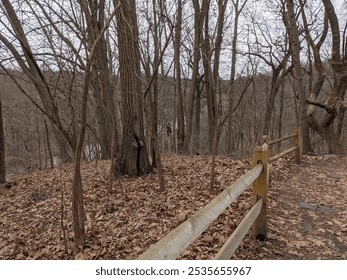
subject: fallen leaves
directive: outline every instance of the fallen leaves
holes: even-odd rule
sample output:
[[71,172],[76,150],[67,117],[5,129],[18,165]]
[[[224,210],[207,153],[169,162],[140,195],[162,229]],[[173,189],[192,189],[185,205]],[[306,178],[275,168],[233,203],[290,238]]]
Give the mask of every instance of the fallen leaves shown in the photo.
[[[84,252],[74,256],[71,249],[73,240],[72,229],[70,188],[72,179],[72,166],[66,166],[11,178],[16,185],[9,189],[0,188],[0,259],[134,259],[193,214],[197,210],[204,206],[215,196],[208,192],[210,165],[210,157],[186,157],[168,156],[163,159],[166,191],[160,194],[156,175],[152,174],[139,178],[124,177],[116,180],[113,185],[113,194],[107,195],[109,161],[104,161],[85,163],[82,168],[82,172],[86,220],[86,246]],[[236,259],[284,259],[347,258],[346,253],[347,223],[346,225],[347,176],[344,168],[347,162],[347,158],[324,158],[310,157],[304,159],[302,165],[296,165],[285,159],[281,159],[272,164],[269,197],[269,211],[268,238],[264,243],[255,239],[248,233],[233,257]],[[210,259],[215,255],[251,207],[251,190],[246,190],[237,201],[231,204],[223,214],[181,255],[180,259]],[[252,167],[249,160],[237,161],[229,157],[218,157],[216,169],[216,193],[220,192]]]
[[[297,165],[289,161],[284,169],[278,170],[276,166],[272,169],[269,196],[269,241],[255,251],[241,252],[241,258],[264,259],[347,259],[347,243],[342,230],[346,225],[347,175],[345,169],[347,158],[339,157],[304,157],[302,164]],[[256,247],[259,242],[251,239],[247,242]]]

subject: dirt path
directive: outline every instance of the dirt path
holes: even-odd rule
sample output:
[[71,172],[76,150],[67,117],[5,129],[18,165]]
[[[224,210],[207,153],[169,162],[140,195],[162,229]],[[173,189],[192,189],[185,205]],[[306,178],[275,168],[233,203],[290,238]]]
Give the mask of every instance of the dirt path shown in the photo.
[[268,240],[264,242],[256,241],[249,237],[236,253],[235,258],[262,259],[347,259],[347,174],[346,170],[347,162],[347,157],[325,156],[305,157],[301,165],[289,163],[286,168],[279,169],[270,175],[269,202],[269,225]]

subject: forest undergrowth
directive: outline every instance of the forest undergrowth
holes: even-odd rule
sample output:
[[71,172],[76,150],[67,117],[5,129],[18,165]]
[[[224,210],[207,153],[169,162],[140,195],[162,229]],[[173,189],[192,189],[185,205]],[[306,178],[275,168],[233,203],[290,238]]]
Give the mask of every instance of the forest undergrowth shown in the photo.
[[[72,166],[67,165],[61,167],[8,178],[15,185],[8,189],[0,188],[0,259],[134,259],[201,208],[226,187],[251,168],[251,159],[239,160],[224,156],[217,158],[216,173],[216,190],[214,194],[209,193],[210,157],[202,156],[187,157],[177,156],[165,156],[163,160],[166,191],[160,193],[156,173],[138,178],[122,177],[114,181],[112,193],[108,195],[107,189],[108,185],[109,161],[88,162],[82,165],[82,172],[86,219],[86,245],[84,251],[75,256],[72,251],[73,245],[73,236],[71,210],[71,198]],[[270,173],[268,238],[264,241],[255,240],[249,232],[232,258],[237,259],[347,259],[347,174],[345,170],[347,158],[334,156],[306,156],[300,165],[295,164],[292,159],[281,159],[272,164]],[[181,254],[180,259],[212,259],[251,207],[252,192],[250,187],[218,217],[199,238]]]

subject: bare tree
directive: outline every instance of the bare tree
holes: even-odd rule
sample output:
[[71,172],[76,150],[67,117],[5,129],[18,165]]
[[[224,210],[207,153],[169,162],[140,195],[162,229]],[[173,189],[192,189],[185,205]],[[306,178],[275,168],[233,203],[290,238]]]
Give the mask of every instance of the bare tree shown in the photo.
[[233,0],[234,16],[233,28],[232,43],[231,65],[230,82],[231,91],[228,97],[228,107],[229,111],[228,116],[227,131],[227,135],[226,152],[230,154],[232,152],[233,144],[233,119],[232,112],[234,104],[233,105],[234,99],[234,87],[236,75],[237,50],[237,44],[239,29],[239,20],[240,16],[248,1],[248,0],[241,1],[239,0]]
[[186,154],[191,154],[192,150],[192,143],[193,123],[194,101],[196,94],[199,70],[199,65],[201,58],[201,51],[200,46],[202,41],[203,25],[207,12],[207,8],[210,2],[206,0],[202,0],[201,7],[199,1],[195,0],[192,0],[194,9],[194,31],[193,54],[193,60],[192,71],[187,108],[186,126],[186,130],[184,146],[184,150]]
[[183,7],[182,4],[182,0],[177,0],[177,13],[175,25],[174,46],[174,57],[175,79],[175,90],[177,98],[177,148],[179,154],[183,153],[184,148],[185,136],[185,124],[184,105],[184,101],[182,88],[181,65],[180,59],[181,51],[181,43],[182,37],[181,39],[182,29],[182,11]]
[[42,71],[39,66],[20,21],[10,1],[8,0],[4,0],[0,6],[10,24],[11,29],[9,32],[14,34],[15,39],[19,44],[22,55],[17,49],[13,42],[7,39],[4,34],[0,33],[0,40],[12,54],[14,58],[25,74],[31,81],[34,85],[41,99],[43,105],[44,111],[48,116],[54,130],[55,137],[60,151],[60,155],[63,162],[67,162],[72,161],[72,149],[75,144],[70,136],[64,128],[60,117],[58,108],[54,99],[54,95]]
[[[308,100],[307,114],[310,126],[316,132],[325,140],[329,148],[330,152],[338,154],[343,154],[345,149],[334,128],[334,122],[341,110],[346,107],[343,102],[347,87],[346,56],[345,52],[341,53],[346,47],[341,45],[341,36],[338,18],[333,5],[330,0],[322,0],[325,11],[323,30],[318,40],[315,41],[309,27],[309,23],[304,10],[304,2],[300,0],[301,8],[301,12],[303,19],[306,39],[307,39],[313,51],[314,63],[318,76],[315,80],[312,90],[309,95]],[[328,35],[329,27],[332,35],[332,43],[331,54],[329,62],[334,74],[334,80],[333,87],[323,102],[319,98],[322,92],[323,85],[326,80],[327,74],[326,66],[323,62],[321,48],[326,41]]]
[[[271,78],[270,91],[266,101],[266,105],[263,130],[263,135],[267,135],[270,133],[271,123],[276,97],[283,80],[291,71],[293,67],[286,67],[290,56],[290,48],[287,47],[288,42],[286,33],[274,34],[271,31],[272,27],[265,20],[262,22],[255,18],[251,18],[251,23],[252,29],[251,33],[255,39],[255,44],[251,46],[250,50],[247,54],[261,59],[271,70]],[[281,18],[277,18],[277,24],[286,24],[285,13],[285,3],[281,3],[279,12]]]
[[128,1],[114,0],[114,5],[119,7],[116,14],[118,41],[120,75],[122,102],[122,110],[123,129],[120,156],[115,167],[115,175],[119,174],[128,174],[132,176],[137,176],[149,173],[152,169],[149,160],[144,136],[143,103],[143,98],[141,90],[140,56],[139,49],[138,33],[135,0]]
[[83,249],[85,244],[85,220],[83,196],[81,169],[81,157],[87,122],[87,116],[88,108],[87,110],[89,88],[92,78],[92,66],[94,62],[96,51],[99,46],[99,43],[103,36],[116,12],[118,7],[116,5],[112,14],[105,20],[105,24],[99,32],[89,50],[89,55],[87,52],[87,58],[84,79],[84,84],[82,94],[82,101],[80,110],[81,114],[81,122],[80,129],[74,154],[74,175],[72,185],[72,207],[75,249],[77,253]]
[[[114,86],[111,79],[113,79],[109,61],[110,60],[108,46],[105,35],[100,38],[95,53],[95,59],[93,65],[91,80],[91,84],[95,101],[95,106],[97,121],[97,135],[100,140],[101,152],[101,158],[106,159],[111,157],[111,142],[113,127],[112,115],[115,115],[114,96]],[[88,35],[86,45],[90,49],[104,27],[106,14],[106,5],[105,0],[97,1],[91,1],[79,0],[80,5],[86,21],[85,25],[86,25]]]
[[303,80],[303,75],[301,67],[300,52],[301,47],[300,44],[298,27],[296,21],[296,16],[294,10],[294,4],[293,0],[287,0],[286,3],[288,16],[287,17],[288,24],[287,25],[288,33],[290,41],[290,46],[292,59],[294,66],[294,71],[296,80],[298,96],[299,100],[299,126],[301,127],[303,144],[303,153],[309,153],[313,152],[311,145],[310,137],[309,132],[309,126],[308,119],[306,113],[307,106],[306,103],[306,94],[304,89]]

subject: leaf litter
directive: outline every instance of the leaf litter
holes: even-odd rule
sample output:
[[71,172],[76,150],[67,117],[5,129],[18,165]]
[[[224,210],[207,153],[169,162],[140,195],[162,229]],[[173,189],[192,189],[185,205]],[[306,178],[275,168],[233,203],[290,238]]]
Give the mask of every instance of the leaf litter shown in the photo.
[[[86,245],[83,252],[75,256],[72,251],[73,239],[71,200],[72,165],[68,165],[56,168],[9,178],[16,185],[9,189],[0,188],[0,259],[134,259],[201,208],[244,173],[251,169],[251,159],[238,160],[225,156],[217,157],[215,193],[209,194],[210,157],[204,156],[187,157],[170,155],[163,158],[165,182],[166,188],[165,192],[160,193],[156,173],[138,178],[122,177],[114,181],[112,194],[107,194],[109,167],[109,161],[103,161],[84,163],[81,170],[83,185],[86,220]],[[232,259],[347,259],[347,206],[347,175],[344,169],[347,163],[347,159],[342,157],[317,157],[304,157],[302,164],[298,165],[289,159],[281,159],[272,164],[270,176],[268,238],[264,241],[255,240],[250,231],[235,253]],[[181,254],[180,259],[212,259],[252,206],[252,193],[250,187],[217,218],[199,238]],[[301,207],[309,204],[313,207]]]

